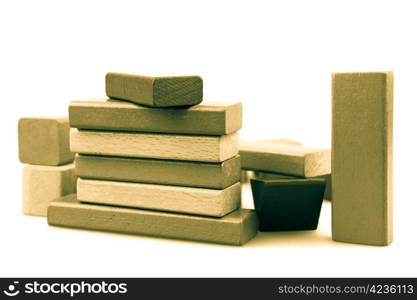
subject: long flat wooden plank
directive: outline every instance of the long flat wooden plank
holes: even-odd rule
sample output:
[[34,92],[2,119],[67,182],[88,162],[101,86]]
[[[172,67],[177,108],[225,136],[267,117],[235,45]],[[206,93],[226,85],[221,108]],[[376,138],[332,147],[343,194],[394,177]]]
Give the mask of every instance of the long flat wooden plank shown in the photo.
[[239,151],[241,158],[242,169],[258,171],[262,171],[273,172],[296,176],[307,177],[312,177],[329,174],[331,170],[330,164],[331,154],[329,149],[322,149],[310,148],[292,144],[284,143],[258,142],[240,142]]
[[52,201],[59,197],[74,193],[76,190],[76,180],[74,164],[66,164],[68,165],[55,166],[25,165],[23,173],[23,212],[25,215],[34,216],[46,217],[48,204]]
[[160,212],[147,210],[80,203],[74,194],[56,200],[51,203],[48,209],[48,224],[58,226],[70,227],[123,233],[199,241],[235,245],[243,245],[251,239],[257,234],[258,226],[258,220],[256,214],[253,210],[241,209],[231,213],[222,218],[215,218]]
[[238,155],[238,137],[237,133],[220,136],[200,136],[144,133],[116,132],[81,130],[72,128],[70,134],[70,147],[73,152],[88,154],[118,156],[180,160],[211,162],[221,162]]
[[196,187],[219,189],[223,189],[239,182],[241,169],[240,164],[240,156],[233,157],[221,163],[209,163],[182,161],[134,158],[116,157],[88,155],[77,155],[75,159],[76,171],[77,176],[84,178],[146,183]]
[[78,178],[77,185],[77,199],[83,202],[131,207],[172,212],[192,214],[205,216],[222,217],[230,212],[239,208],[241,203],[241,186],[239,182],[227,188],[222,190],[198,188],[151,184],[85,179]]
[[233,133],[242,128],[242,103],[209,102],[186,108],[151,108],[130,103],[116,100],[107,101],[103,100],[77,101],[72,101],[69,106],[69,114],[70,126],[81,129],[90,129],[116,131],[131,131],[163,133],[207,135],[223,135]]
[[106,74],[106,93],[108,97],[113,98],[131,101],[136,103],[153,107],[170,107],[190,105],[195,105],[201,103],[203,96],[203,81],[201,77],[197,76],[167,76],[163,77],[157,76],[158,77],[110,72]]
[[332,191],[333,195],[332,212],[332,235],[334,240],[338,241],[374,245],[389,245],[392,240],[392,147],[393,85],[392,72],[376,72],[374,73],[333,73],[332,94]]

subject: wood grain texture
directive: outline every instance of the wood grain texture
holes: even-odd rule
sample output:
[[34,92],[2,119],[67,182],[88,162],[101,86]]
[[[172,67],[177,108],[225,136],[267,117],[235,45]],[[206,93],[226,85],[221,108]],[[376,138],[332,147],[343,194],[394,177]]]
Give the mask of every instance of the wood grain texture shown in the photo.
[[255,207],[260,222],[259,227],[259,231],[276,231],[299,230],[316,230],[320,214],[325,186],[325,181],[322,179],[279,179],[269,180],[251,179],[251,185]]
[[182,161],[151,159],[116,157],[88,155],[77,155],[75,159],[76,171],[77,176],[84,178],[146,183],[196,187],[219,189],[223,189],[239,182],[241,169],[240,164],[240,156],[233,157],[220,163],[207,163]]
[[393,85],[392,72],[378,72],[374,73],[333,73],[332,94],[332,191],[333,195],[332,212],[332,237],[336,241],[374,245],[389,245],[392,240],[392,151]]
[[331,154],[329,149],[323,149],[309,148],[301,146],[284,143],[258,142],[240,142],[239,151],[241,158],[242,169],[260,171],[275,172],[290,175],[305,177],[314,177],[330,173],[330,166]]
[[257,234],[258,224],[258,220],[256,214],[253,210],[241,209],[235,211],[221,218],[204,217],[137,209],[116,207],[81,203],[76,200],[76,195],[75,194],[58,199],[50,204],[48,210],[48,224],[57,226],[72,227],[86,229],[115,232],[190,240],[233,245],[243,245],[251,239]]
[[277,138],[275,139],[270,139],[260,140],[257,142],[268,143],[275,143],[286,144],[302,146],[304,145],[301,142],[289,139],[281,138]]
[[[286,179],[302,179],[302,177],[298,177],[292,176],[276,173],[265,172],[257,171],[259,172],[255,172],[254,177],[257,179],[263,180]],[[325,174],[327,175],[323,175],[315,177],[311,177],[311,179],[323,179],[326,181],[326,185],[324,194],[324,198],[327,200],[331,200],[332,198],[331,176],[331,174]]]
[[24,167],[23,176],[23,212],[25,215],[46,217],[48,204],[53,200],[59,197],[73,193],[76,191],[76,183],[75,168],[73,164],[67,164],[69,165],[57,166],[48,166],[28,165]]
[[83,202],[121,206],[173,212],[216,217],[222,217],[230,212],[239,208],[241,203],[241,189],[240,182],[222,190],[186,187],[164,185],[137,183],[84,179],[78,178],[77,185],[77,199]]
[[118,99],[128,100],[136,103],[153,107],[173,107],[199,104],[202,100],[203,96],[203,80],[198,76],[178,76],[156,77],[137,75],[118,73],[106,73],[106,93],[108,97]]
[[64,117],[56,118],[42,118],[35,117],[31,118],[20,118],[18,125],[19,151],[19,158],[22,163],[37,165],[42,165],[55,166],[65,164],[73,161],[74,157],[74,154],[70,152],[69,141],[69,123],[68,118]]
[[73,152],[88,154],[132,157],[166,159],[211,162],[222,162],[238,154],[238,137],[237,133],[220,136],[202,136],[159,134],[121,132],[89,131],[72,128],[70,135],[70,145]]
[[89,101],[71,101],[69,108],[69,117],[71,127],[82,129],[90,129],[114,131],[131,131],[163,133],[207,135],[223,135],[233,133],[242,128],[242,103],[208,102],[194,106],[185,108],[151,108],[121,101],[113,100],[108,101],[98,100],[91,100]]

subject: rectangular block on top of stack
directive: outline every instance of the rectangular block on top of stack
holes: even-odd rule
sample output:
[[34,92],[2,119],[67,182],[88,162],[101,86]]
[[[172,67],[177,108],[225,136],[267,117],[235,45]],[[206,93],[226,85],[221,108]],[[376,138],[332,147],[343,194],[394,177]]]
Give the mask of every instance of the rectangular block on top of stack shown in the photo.
[[[137,103],[110,99],[103,101],[73,101],[69,108],[71,131],[70,138],[72,151],[78,153],[75,160],[78,179],[77,186],[77,197],[61,199],[50,205],[48,213],[48,223],[57,225],[170,237],[240,245],[252,238],[257,233],[257,219],[253,211],[240,209],[241,192],[240,179],[240,158],[238,154],[238,131],[241,127],[241,103],[209,103],[197,105],[202,98],[202,83],[199,77],[188,76],[181,78],[157,78],[109,73],[106,77],[106,88],[108,96]],[[106,219],[106,213],[113,215],[110,225],[97,218],[80,221],[81,215],[93,213]],[[172,95],[185,95],[183,101],[173,98]],[[185,230],[189,225],[194,228]],[[134,97],[136,89],[138,97]],[[126,218],[130,219],[127,225]]]

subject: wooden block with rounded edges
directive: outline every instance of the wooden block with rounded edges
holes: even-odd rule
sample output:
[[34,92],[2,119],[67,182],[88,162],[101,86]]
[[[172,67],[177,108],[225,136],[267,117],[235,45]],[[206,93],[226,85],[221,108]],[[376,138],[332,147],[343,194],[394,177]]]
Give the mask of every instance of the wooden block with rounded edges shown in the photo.
[[241,161],[242,169],[258,171],[262,171],[279,173],[296,176],[305,177],[314,177],[324,175],[330,173],[330,162],[331,154],[329,149],[318,149],[283,143],[259,142],[240,142],[239,149],[239,153],[241,157]]
[[76,199],[76,195],[74,194],[56,200],[51,203],[48,209],[48,224],[51,225],[105,231],[151,236],[198,241],[234,245],[243,245],[257,235],[258,227],[258,220],[256,214],[253,210],[243,209],[236,210],[222,218],[215,218],[162,212],[130,208],[81,203]]
[[130,207],[190,214],[217,217],[221,217],[240,207],[241,201],[241,186],[239,182],[227,188],[222,190],[186,187],[163,185],[123,182],[85,179],[78,178],[77,185],[77,199],[82,202]]
[[74,157],[74,153],[71,153],[69,145],[69,123],[68,118],[64,117],[58,118],[51,118],[32,117],[28,118],[20,118],[18,125],[19,149],[19,158],[22,163],[37,165],[42,165],[55,166],[65,164],[73,161]]
[[[258,179],[263,179],[267,180],[272,179],[298,179],[296,178],[302,179],[302,177],[298,177],[281,174],[277,173],[263,172],[255,172],[255,178]],[[323,179],[326,181],[326,185],[324,195],[324,199],[328,200],[332,200],[332,195],[331,190],[332,192],[331,183],[331,174],[325,174],[327,175],[323,175],[315,177],[311,177],[311,179]]]
[[54,166],[25,165],[23,173],[23,212],[25,215],[46,217],[47,209],[48,206],[51,201],[59,197],[74,193],[76,190],[76,180],[74,164],[67,164],[69,165]]
[[373,72],[369,73],[334,73],[332,81],[332,223],[332,237],[335,241],[384,246],[390,244],[393,238],[392,219],[392,148],[393,114],[393,76],[391,72]]
[[176,76],[156,77],[119,73],[106,73],[106,93],[108,97],[118,99],[126,100],[140,104],[155,107],[170,107],[194,105],[198,104],[202,101],[203,95],[203,82],[201,77],[197,76]]
[[239,182],[240,172],[240,158],[238,155],[231,158],[220,163],[209,163],[153,159],[101,156],[89,155],[77,155],[75,159],[76,171],[77,176],[84,178],[108,180],[159,184],[208,188],[219,189],[223,189]]
[[89,101],[72,101],[69,106],[69,117],[71,127],[82,129],[116,131],[129,131],[182,134],[209,135],[223,135],[233,133],[242,128],[242,103],[214,102],[206,102],[192,107],[170,108],[151,108],[127,102],[114,100],[105,101],[101,100],[91,100]]
[[162,159],[197,161],[206,162],[221,162],[238,155],[238,137],[237,133],[220,136],[206,136],[161,134],[117,132],[79,130],[72,127],[70,135],[70,142],[71,150],[78,153],[100,155],[119,156]]

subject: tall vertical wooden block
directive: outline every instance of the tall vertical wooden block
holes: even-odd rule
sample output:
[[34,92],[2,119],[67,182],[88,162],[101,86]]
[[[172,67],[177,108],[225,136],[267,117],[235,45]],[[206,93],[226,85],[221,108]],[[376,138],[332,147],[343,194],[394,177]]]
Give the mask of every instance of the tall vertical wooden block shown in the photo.
[[23,213],[26,215],[46,217],[49,203],[57,198],[76,192],[76,183],[75,168],[74,164],[67,164],[69,165],[55,166],[26,165],[24,169],[23,194]]
[[388,72],[373,73],[337,73],[333,75],[332,90],[332,188],[333,197],[332,210],[332,236],[335,241],[374,245],[389,245],[392,240],[392,168],[393,82],[392,73]]

